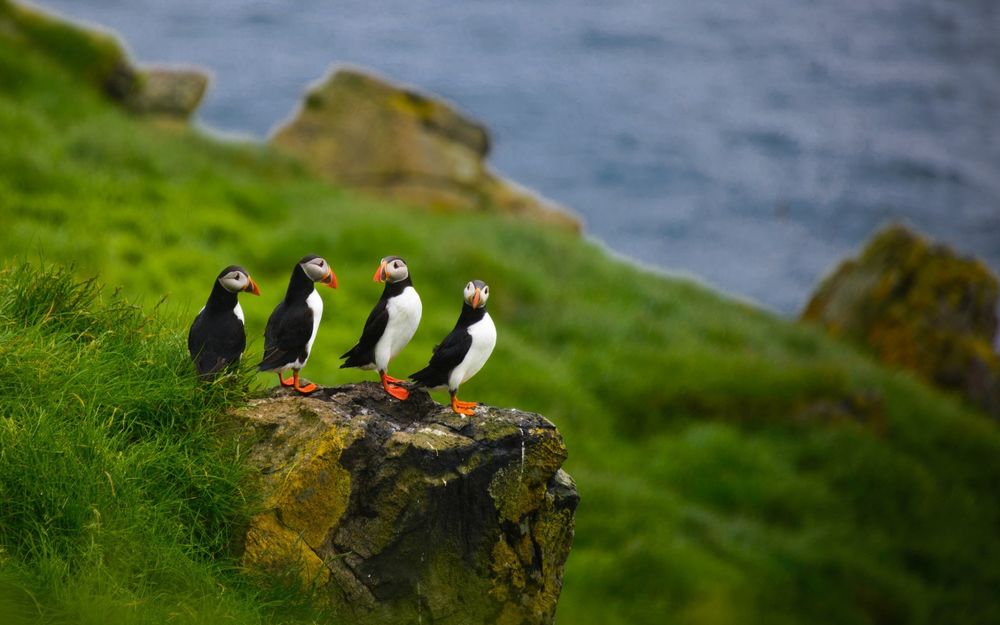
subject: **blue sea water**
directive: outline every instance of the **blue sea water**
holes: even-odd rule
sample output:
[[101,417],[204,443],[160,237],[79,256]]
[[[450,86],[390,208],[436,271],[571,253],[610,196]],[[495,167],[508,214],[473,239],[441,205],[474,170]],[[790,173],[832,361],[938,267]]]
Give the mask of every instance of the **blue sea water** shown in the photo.
[[448,98],[492,128],[496,169],[583,214],[589,233],[642,264],[695,275],[717,287],[790,315],[799,309],[820,277],[888,220],[901,219],[1000,270],[1000,3],[993,0],[764,0],[741,2],[665,0],[429,0],[424,2],[335,0],[44,0],[42,6],[119,31],[138,60],[200,64],[214,71],[215,82],[200,111],[200,121],[213,128],[263,137],[294,110],[307,84],[323,76],[334,62],[358,64]]

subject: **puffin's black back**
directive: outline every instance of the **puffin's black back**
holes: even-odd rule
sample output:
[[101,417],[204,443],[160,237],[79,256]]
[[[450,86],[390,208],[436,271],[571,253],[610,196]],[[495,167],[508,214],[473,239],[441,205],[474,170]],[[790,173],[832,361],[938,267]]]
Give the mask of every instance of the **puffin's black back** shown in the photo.
[[196,317],[189,331],[188,338],[189,353],[200,375],[209,375],[217,373],[237,363],[245,350],[246,340],[244,324],[236,315],[234,311],[238,303],[237,294],[230,292],[223,288],[218,278],[237,270],[246,273],[245,269],[235,264],[224,269],[217,278],[204,308]]
[[432,357],[427,367],[408,376],[420,386],[431,388],[446,386],[452,370],[462,362],[472,345],[472,338],[468,331],[470,326],[484,318],[486,311],[485,306],[474,310],[467,302],[463,307],[458,320],[454,328],[439,345],[434,348]]
[[374,351],[377,343],[384,333],[389,321],[388,300],[400,294],[408,287],[412,286],[412,281],[409,276],[405,279],[394,283],[386,282],[382,295],[369,315],[367,319],[358,343],[339,358],[348,358],[339,368],[360,367],[373,364],[375,359]]
[[257,369],[261,371],[269,371],[286,365],[297,360],[303,360],[307,357],[306,346],[312,334],[313,314],[306,301],[314,289],[313,281],[307,276],[300,264],[318,257],[310,255],[300,260],[293,269],[284,299],[276,306],[268,320],[264,335],[265,341],[263,358]]

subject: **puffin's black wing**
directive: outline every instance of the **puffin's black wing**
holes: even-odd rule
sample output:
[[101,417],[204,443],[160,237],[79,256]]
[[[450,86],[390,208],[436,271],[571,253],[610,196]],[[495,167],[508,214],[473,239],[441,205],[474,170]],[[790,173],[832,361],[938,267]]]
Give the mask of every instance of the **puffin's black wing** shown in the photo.
[[266,371],[281,367],[305,357],[305,350],[313,330],[313,313],[306,305],[289,307],[283,300],[275,309],[269,318],[265,331],[264,357],[257,369]]
[[462,326],[452,330],[439,345],[434,348],[432,357],[427,367],[409,376],[413,381],[422,386],[432,388],[448,384],[448,379],[452,370],[462,362],[472,345],[472,338],[466,327]]
[[228,366],[238,362],[246,346],[245,330],[235,315],[224,316],[210,315],[203,310],[195,319],[189,331],[188,340],[189,352],[199,374],[206,375],[217,373]]
[[376,305],[370,313],[368,317],[358,343],[339,358],[348,358],[341,366],[341,368],[365,366],[374,363],[374,350],[377,343],[384,333],[389,320],[387,305],[388,298],[379,298]]

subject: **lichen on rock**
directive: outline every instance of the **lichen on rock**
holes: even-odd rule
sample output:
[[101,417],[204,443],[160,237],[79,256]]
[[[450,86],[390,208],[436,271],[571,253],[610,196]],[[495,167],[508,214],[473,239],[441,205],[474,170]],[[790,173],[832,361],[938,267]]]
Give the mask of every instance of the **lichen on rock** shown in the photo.
[[899,224],[887,228],[874,237],[858,258],[845,261],[817,289],[803,312],[803,319],[820,323],[834,336],[843,337],[867,347],[884,362],[913,371],[940,387],[959,392],[994,416],[1000,417],[1000,358],[996,352],[998,280],[981,261],[961,257],[946,247],[934,244]]
[[388,399],[377,384],[368,383],[322,390],[307,399],[280,390],[271,398],[256,401],[239,415],[249,426],[250,462],[260,469],[264,500],[245,536],[242,561],[246,568],[260,572],[294,569],[346,623],[502,623],[510,625],[552,623],[573,535],[573,517],[578,498],[572,480],[560,467],[567,453],[555,426],[537,414],[481,406],[473,417],[465,418],[432,401],[425,392],[414,392],[406,403]]

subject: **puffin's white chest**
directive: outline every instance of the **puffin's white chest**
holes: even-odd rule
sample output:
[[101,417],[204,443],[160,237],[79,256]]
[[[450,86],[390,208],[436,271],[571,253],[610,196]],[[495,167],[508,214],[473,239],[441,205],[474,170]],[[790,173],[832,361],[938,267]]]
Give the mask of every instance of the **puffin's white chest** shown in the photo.
[[385,370],[390,360],[400,353],[414,335],[421,319],[422,311],[422,303],[414,287],[408,286],[399,294],[389,299],[386,304],[388,320],[385,330],[375,346],[375,355],[376,367],[380,370]]
[[449,388],[457,389],[459,385],[474,376],[483,366],[490,356],[496,344],[497,334],[495,324],[487,312],[482,319],[469,326],[468,331],[472,341],[466,356],[452,372],[449,377]]
[[[240,323],[241,326],[245,326],[245,320],[244,313],[238,301],[233,310],[233,314]],[[238,360],[242,360],[242,351],[237,358]]]
[[[307,298],[306,303],[312,314],[312,329],[311,334],[306,346],[306,360],[311,350],[312,346],[317,334],[323,311],[323,300],[317,291],[314,289]],[[304,367],[305,360],[301,363]]]

